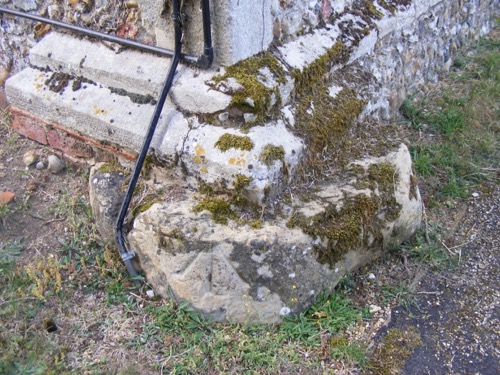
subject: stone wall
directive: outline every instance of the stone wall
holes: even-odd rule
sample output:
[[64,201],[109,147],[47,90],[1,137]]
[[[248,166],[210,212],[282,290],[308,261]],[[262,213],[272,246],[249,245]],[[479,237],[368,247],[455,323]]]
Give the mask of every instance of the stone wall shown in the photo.
[[[427,34],[433,39],[440,38],[443,30],[451,37],[458,36],[462,39],[468,38],[487,24],[486,19],[499,10],[494,1],[443,1],[427,0],[413,2],[409,0],[377,1],[335,0],[255,0],[251,1],[229,0],[211,1],[212,29],[217,64],[229,65],[267,49],[271,46],[278,46],[320,28],[327,28],[348,9],[355,9],[358,14],[363,16],[369,3],[369,9],[382,13],[389,11],[393,13],[402,8],[413,9],[398,21],[405,30],[404,35],[385,41],[382,29],[377,37],[381,45],[402,47],[409,54],[406,43],[417,44],[422,37],[427,41]],[[167,2],[156,0],[97,0],[93,1],[25,0],[0,0],[1,5],[67,22],[168,48],[173,48],[173,30],[168,15],[171,11]],[[15,73],[26,64],[26,56],[29,49],[44,34],[44,29],[30,21],[2,16],[0,23],[0,66],[11,67]],[[203,52],[202,19],[199,0],[185,0],[184,5],[185,23],[184,52],[198,56]],[[426,30],[413,30],[417,20],[414,16],[421,10],[437,3],[441,3],[447,13],[437,16],[440,20]],[[449,61],[450,52],[460,43],[442,40],[440,45],[433,46],[433,52],[424,52],[424,58],[432,60],[435,52],[446,54],[438,57]],[[458,14],[451,19],[447,15]]]
[[[470,1],[456,0],[449,1],[429,0],[417,2],[392,20],[382,21],[367,39],[365,47],[359,53],[365,53],[357,61],[358,65],[373,75],[372,82],[365,88],[376,93],[364,111],[386,121],[394,117],[395,112],[408,95],[418,93],[426,83],[435,83],[443,73],[447,72],[453,64],[457,49],[469,42],[476,39],[490,31],[491,23],[499,9],[497,1],[474,0]],[[392,23],[398,23],[398,29],[394,31]]]

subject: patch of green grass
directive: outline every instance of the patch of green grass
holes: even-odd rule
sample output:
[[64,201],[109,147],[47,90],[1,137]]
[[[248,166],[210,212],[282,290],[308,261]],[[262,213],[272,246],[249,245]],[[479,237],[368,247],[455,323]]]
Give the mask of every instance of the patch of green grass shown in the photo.
[[416,171],[427,195],[434,197],[434,202],[428,203],[432,206],[448,200],[463,200],[469,195],[472,189],[480,189],[482,185],[495,183],[500,162],[498,147],[500,108],[498,101],[500,94],[500,42],[492,40],[482,39],[475,53],[463,59],[446,81],[447,88],[429,98],[420,99],[410,98],[402,105],[401,112],[408,120],[410,127],[418,130],[410,147]]
[[330,295],[324,295],[319,296],[315,304],[307,311],[295,317],[285,319],[281,327],[282,332],[285,336],[304,343],[308,343],[318,345],[320,341],[320,333],[337,334],[342,329],[361,319],[366,314],[365,310],[354,307],[351,301],[341,292],[336,292]]
[[4,243],[0,243],[0,272],[7,266],[15,262],[15,257],[20,255],[23,248],[23,246],[20,239],[13,240],[9,240]]
[[[299,353],[319,350],[323,343],[328,342],[352,324],[360,320],[365,312],[361,309],[354,307],[343,292],[336,292],[330,295],[323,294],[313,307],[299,316],[286,318],[281,324],[274,325],[254,324],[241,325],[216,323],[204,318],[185,303],[177,304],[171,301],[146,307],[146,322],[143,326],[133,345],[139,350],[145,346],[158,345],[166,361],[162,364],[163,370],[178,373],[208,372],[223,373],[231,372],[236,369],[243,373],[278,373],[284,368],[316,373],[322,364],[316,356],[304,357]],[[332,343],[324,354],[324,359],[339,359],[364,364],[364,348],[358,345]]]
[[347,337],[343,336],[333,338],[330,343],[332,347],[331,352],[334,359],[350,362],[354,362],[362,367],[363,367],[367,364],[366,351],[366,347],[356,342],[350,342]]

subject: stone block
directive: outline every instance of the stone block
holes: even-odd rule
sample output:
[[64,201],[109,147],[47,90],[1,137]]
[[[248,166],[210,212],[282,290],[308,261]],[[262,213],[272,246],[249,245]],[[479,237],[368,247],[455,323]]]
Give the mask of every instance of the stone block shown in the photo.
[[[238,174],[253,178],[246,190],[248,197],[255,203],[260,204],[280,193],[293,174],[302,156],[304,149],[303,141],[289,132],[282,121],[262,126],[256,126],[244,133],[235,129],[225,129],[220,127],[204,124],[194,127],[189,133],[186,139],[181,156],[184,165],[190,174],[198,177],[208,183],[218,183],[232,188]],[[281,149],[283,154],[275,159],[264,160],[263,153],[268,146]],[[240,140],[247,140],[250,144],[249,150],[236,145]],[[220,145],[229,135],[234,137],[227,145],[227,149],[223,150]]]
[[[352,162],[356,168],[366,170],[366,174],[324,186],[311,194],[311,200],[307,202],[295,201],[294,206],[282,211],[293,213],[266,221],[260,229],[230,221],[227,225],[215,224],[209,211],[195,212],[196,196],[189,192],[179,201],[162,202],[154,205],[135,219],[133,228],[128,237],[131,246],[137,253],[148,280],[158,293],[168,299],[172,294],[179,300],[188,301],[195,308],[216,319],[244,323],[277,323],[284,315],[300,313],[312,304],[319,293],[332,290],[345,274],[381,255],[388,244],[399,243],[412,235],[420,223],[421,202],[411,169],[411,158],[405,145],[382,156]],[[314,225],[322,225],[344,231],[349,239],[331,234]],[[363,189],[359,188],[369,174],[377,175],[371,186]],[[360,210],[359,216],[351,217],[354,202],[367,203],[356,208]],[[305,220],[297,226],[300,214]],[[321,221],[323,215],[328,221]]]
[[[47,67],[53,71],[69,74],[74,78],[81,77],[111,88],[116,91],[136,97],[137,95],[150,96],[152,100],[157,98],[162,88],[169,69],[170,59],[132,50],[127,50],[117,53],[102,44],[83,39],[78,39],[66,34],[51,33],[39,42],[30,52],[30,61],[33,66],[43,69]],[[171,92],[174,101],[182,110],[194,113],[212,113],[223,110],[231,102],[231,97],[215,90],[205,83],[211,79],[217,73],[213,70],[199,71],[180,66],[176,75],[174,88]]]
[[[141,146],[154,109],[152,104],[136,104],[128,97],[113,93],[108,88],[85,82],[76,92],[72,87],[75,80],[70,78],[64,86],[55,91],[51,90],[47,82],[55,74],[50,72],[42,72],[32,68],[28,68],[11,78],[6,82],[6,91],[10,101],[18,108],[41,118],[48,122],[63,124],[65,128],[84,135],[99,142],[117,144],[138,151]],[[152,142],[152,147],[156,149],[160,148],[167,124],[166,117],[176,109],[167,101],[158,125],[158,130]]]

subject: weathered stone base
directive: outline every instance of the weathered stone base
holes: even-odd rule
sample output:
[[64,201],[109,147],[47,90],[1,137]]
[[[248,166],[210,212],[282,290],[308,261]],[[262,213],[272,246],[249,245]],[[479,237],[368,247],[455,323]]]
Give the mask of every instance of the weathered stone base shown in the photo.
[[[389,244],[399,243],[412,235],[420,223],[421,202],[411,169],[411,159],[406,146],[402,146],[383,157],[360,160],[352,163],[358,176],[322,188],[312,195],[309,202],[295,202],[290,206],[282,205],[282,214],[266,220],[259,229],[233,221],[225,225],[215,223],[210,212],[195,213],[193,209],[197,201],[194,193],[187,193],[182,200],[155,204],[135,219],[133,228],[128,237],[132,249],[137,251],[141,265],[149,281],[162,296],[187,301],[202,312],[219,320],[247,323],[264,322],[278,322],[283,315],[299,313],[311,305],[319,293],[332,290],[345,274],[378,257]],[[338,214],[336,229],[345,233],[337,238],[332,234],[320,234],[318,218],[331,214],[332,207]],[[353,224],[348,221],[352,219],[348,206],[357,201],[379,202],[372,209],[362,206],[355,214],[363,219]],[[377,168],[385,168],[390,171],[390,175],[374,178],[371,185],[361,185],[365,177]],[[298,214],[304,216],[306,228],[300,228],[292,223]],[[319,235],[306,234],[309,224]],[[397,206],[397,211],[391,216],[387,212]],[[331,258],[322,256],[327,252]]]

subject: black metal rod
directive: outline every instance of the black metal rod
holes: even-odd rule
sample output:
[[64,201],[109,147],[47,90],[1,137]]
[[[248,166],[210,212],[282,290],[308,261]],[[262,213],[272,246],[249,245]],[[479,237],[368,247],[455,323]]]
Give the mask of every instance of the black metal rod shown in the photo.
[[[34,15],[24,12],[9,9],[4,7],[0,7],[0,13],[4,13],[31,20],[44,23],[65,29],[66,29],[85,35],[120,44],[129,47],[135,48],[143,51],[150,52],[166,56],[173,57],[175,52],[171,50],[145,44],[132,40],[115,36],[70,24],[40,16]],[[191,55],[181,54],[179,59],[196,64],[200,58]]]
[[204,49],[203,54],[198,60],[198,65],[204,68],[208,68],[212,64],[214,55],[213,52],[211,29],[210,4],[209,0],[203,0],[202,5],[203,26],[204,42]]
[[155,131],[165,102],[169,91],[172,85],[175,74],[181,55],[181,45],[182,31],[180,17],[180,11],[179,0],[173,0],[173,11],[172,18],[174,22],[175,44],[174,54],[167,77],[158,100],[141,150],[139,155],[129,184],[116,223],[116,241],[120,252],[129,272],[132,277],[136,276],[136,271],[131,262],[135,255],[133,251],[127,250],[126,243],[123,232],[123,225],[132,197],[135,188],[151,142]]

